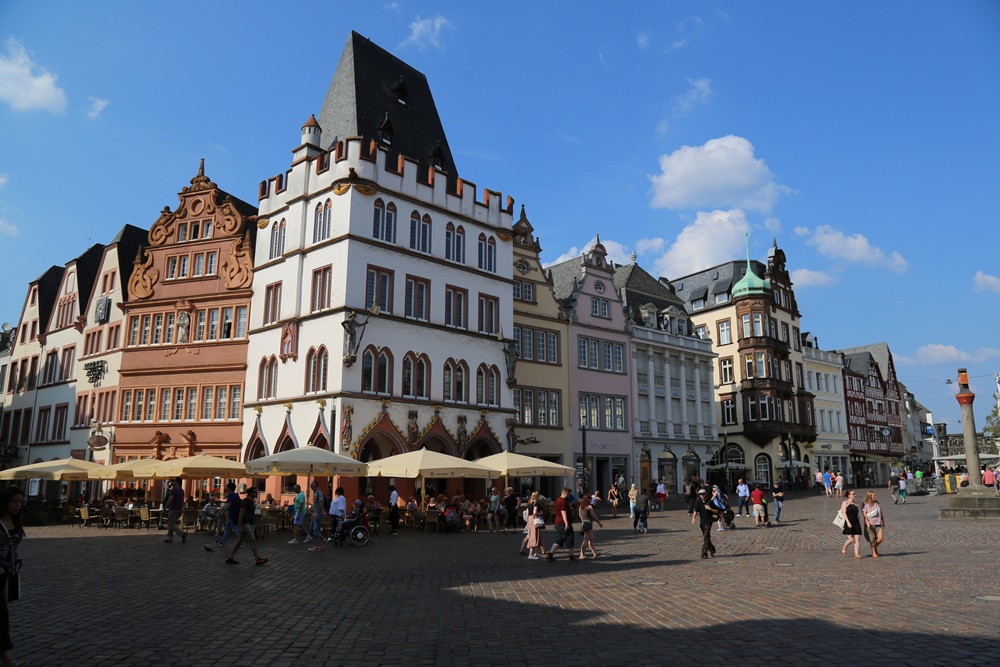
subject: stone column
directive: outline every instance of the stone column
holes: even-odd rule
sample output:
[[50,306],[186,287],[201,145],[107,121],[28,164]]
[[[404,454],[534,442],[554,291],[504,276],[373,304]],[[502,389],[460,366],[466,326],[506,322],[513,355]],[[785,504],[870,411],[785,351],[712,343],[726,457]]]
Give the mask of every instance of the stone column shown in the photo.
[[969,386],[967,369],[962,368],[958,370],[959,391],[955,397],[961,408],[961,413],[963,429],[963,436],[967,468],[969,472],[969,489],[981,486],[980,462],[979,458],[973,407],[975,396],[971,391]]

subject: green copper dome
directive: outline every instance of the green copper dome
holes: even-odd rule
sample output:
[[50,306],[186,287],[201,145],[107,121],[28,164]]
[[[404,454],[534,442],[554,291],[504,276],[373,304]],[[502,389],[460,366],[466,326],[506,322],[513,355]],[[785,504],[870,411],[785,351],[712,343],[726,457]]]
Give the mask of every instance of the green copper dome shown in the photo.
[[749,252],[749,245],[747,239],[747,263],[745,275],[734,285],[731,291],[733,300],[741,297],[759,295],[767,295],[771,290],[771,286],[770,281],[759,277],[752,270]]

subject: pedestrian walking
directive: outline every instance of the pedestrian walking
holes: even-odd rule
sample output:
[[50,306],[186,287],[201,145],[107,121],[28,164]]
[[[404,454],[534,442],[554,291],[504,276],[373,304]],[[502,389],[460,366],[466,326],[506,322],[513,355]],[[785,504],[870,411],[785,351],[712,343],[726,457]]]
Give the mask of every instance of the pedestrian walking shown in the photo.
[[620,493],[616,485],[613,483],[608,492],[608,501],[611,505],[612,508],[613,518],[617,518],[617,506],[621,499]]
[[295,484],[293,490],[296,494],[293,504],[293,526],[292,524],[293,535],[292,539],[287,543],[292,544],[296,544],[300,542],[299,538],[300,534],[305,539],[306,531],[305,525],[306,507],[306,497],[299,484]]
[[257,488],[253,487],[247,487],[246,496],[241,502],[238,519],[240,526],[240,532],[236,542],[225,559],[226,564],[236,565],[240,563],[233,558],[244,542],[248,542],[255,558],[255,565],[263,565],[269,560],[261,557],[259,553],[253,527],[256,515]]
[[710,501],[714,509],[718,510],[718,525],[717,532],[724,532],[725,528],[726,512],[730,510],[728,500],[717,485],[713,485],[712,490],[712,495]]
[[167,538],[163,540],[166,543],[172,543],[174,534],[180,535],[182,543],[186,543],[187,532],[183,531],[179,526],[179,522],[182,515],[184,504],[184,494],[181,477],[176,477],[173,482],[168,483],[168,489],[166,501],[166,505],[168,510],[168,527]]
[[661,480],[657,485],[655,494],[656,500],[656,504],[655,508],[659,511],[663,510],[664,503],[667,496],[667,489],[665,483]]
[[529,560],[539,560],[543,550],[543,539],[542,532],[545,527],[544,514],[544,508],[539,499],[538,492],[532,493],[532,499],[529,503],[528,528],[527,547]]
[[500,510],[500,502],[501,498],[496,488],[491,488],[488,500],[487,519],[487,525],[490,532],[500,532],[500,522],[499,518]]
[[874,492],[867,492],[862,508],[866,528],[865,533],[872,550],[872,558],[879,558],[878,548],[884,540],[884,534],[885,522],[881,507]]
[[0,557],[0,658],[5,666],[22,666],[26,663],[14,659],[12,642],[10,634],[10,623],[8,603],[19,599],[20,588],[18,579],[21,566],[18,550],[19,545],[25,534],[22,522],[22,517],[25,498],[24,493],[19,487],[10,486],[0,491]]
[[685,497],[687,504],[689,517],[694,514],[694,508],[698,498],[698,491],[700,487],[698,479],[692,476],[687,478],[685,488]]
[[751,516],[750,497],[750,488],[741,477],[738,481],[737,489],[738,501],[738,516],[742,517],[744,509],[745,507],[747,516]]
[[389,513],[390,535],[398,535],[399,517],[399,495],[395,486],[390,484]]
[[230,534],[234,534],[238,539],[239,535],[238,517],[239,513],[240,500],[239,496],[236,492],[237,487],[235,483],[231,482],[226,485],[227,495],[225,502],[219,511],[219,516],[225,515],[226,519],[225,526],[221,538],[215,541],[219,546],[225,546],[228,538]]
[[773,484],[771,490],[772,496],[775,506],[775,515],[774,519],[775,523],[780,522],[781,509],[782,510],[784,503],[784,489],[783,484],[780,480],[776,480]]
[[531,550],[529,545],[532,535],[533,517],[535,513],[536,506],[539,505],[539,501],[540,495],[538,491],[533,491],[525,505],[524,517],[526,522],[525,535],[522,541],[519,551],[522,555],[531,555]]
[[697,498],[691,520],[693,526],[697,520],[700,520],[700,526],[703,536],[703,541],[701,553],[701,559],[708,559],[710,555],[715,558],[716,549],[711,540],[712,527],[718,517],[717,512],[707,500],[707,491],[704,489],[700,489],[696,492]]
[[839,513],[845,518],[845,524],[842,533],[848,537],[842,548],[842,555],[847,556],[847,549],[853,542],[855,558],[861,559],[859,551],[860,539],[862,532],[862,526],[859,515],[859,509],[855,502],[856,496],[855,492],[850,490],[840,508]]
[[638,491],[635,501],[634,508],[633,528],[634,532],[640,532],[644,534],[648,532],[648,514],[650,505],[650,501],[645,489]]
[[899,481],[899,496],[900,504],[906,504],[908,485],[908,481],[907,476],[901,475]]
[[893,470],[891,473],[888,486],[889,493],[894,498],[894,504],[897,504],[899,500],[900,477],[897,471]]
[[513,488],[507,487],[505,491],[505,495],[502,501],[502,505],[506,513],[506,519],[504,529],[505,534],[509,530],[517,530],[517,525],[518,509],[520,505],[520,498],[514,492]]
[[823,484],[823,475],[818,466],[814,475],[814,489],[816,494],[820,494],[822,492]]
[[566,547],[569,551],[569,560],[575,561],[574,544],[573,513],[569,498],[571,491],[570,487],[563,487],[560,498],[555,500],[555,516],[554,527],[556,534],[556,539],[547,555],[547,560],[554,561],[554,553],[561,547]]
[[750,495],[753,511],[753,515],[755,523],[755,528],[766,526],[766,519],[764,501],[765,503],[765,494],[760,488],[759,484],[754,484],[754,488]]
[[833,478],[828,468],[823,473],[822,478],[825,490],[825,492],[827,497],[832,497],[833,493],[832,484],[833,486]]
[[636,483],[632,483],[630,489],[628,493],[628,497],[630,505],[630,518],[634,519],[635,515],[635,509],[636,499],[639,494],[635,484]]
[[841,471],[837,471],[834,482],[835,486],[836,493],[836,497],[840,498],[844,496],[844,477]]
[[307,536],[303,541],[308,542],[318,538],[322,540],[322,526],[326,513],[326,502],[325,495],[320,488],[318,481],[314,480],[310,485],[313,495],[312,511]]
[[593,537],[593,523],[595,522],[603,528],[603,524],[599,519],[591,503],[591,496],[588,494],[584,494],[581,499],[579,510],[579,517],[581,521],[581,533],[583,538],[579,554],[579,559],[585,559],[585,551],[589,548],[592,559],[596,559],[598,555],[594,548]]

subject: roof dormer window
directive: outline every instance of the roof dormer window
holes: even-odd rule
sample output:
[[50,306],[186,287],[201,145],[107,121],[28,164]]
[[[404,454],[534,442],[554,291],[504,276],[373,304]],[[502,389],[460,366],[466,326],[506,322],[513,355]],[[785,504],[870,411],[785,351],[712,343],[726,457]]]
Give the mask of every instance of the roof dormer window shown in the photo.
[[391,145],[393,130],[387,111],[383,120],[378,127],[379,139],[385,145]]

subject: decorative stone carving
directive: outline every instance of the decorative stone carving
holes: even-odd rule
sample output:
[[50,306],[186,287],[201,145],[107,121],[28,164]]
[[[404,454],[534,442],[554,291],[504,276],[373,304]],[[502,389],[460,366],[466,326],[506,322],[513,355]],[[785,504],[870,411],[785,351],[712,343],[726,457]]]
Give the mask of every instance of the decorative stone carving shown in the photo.
[[248,287],[252,280],[252,251],[252,247],[249,232],[242,239],[233,241],[229,250],[229,256],[223,262],[220,268],[227,289],[237,289]]
[[281,335],[281,347],[279,355],[280,360],[284,363],[289,359],[293,361],[297,360],[298,328],[295,323],[290,322],[283,325]]
[[342,408],[342,420],[340,432],[341,440],[341,446],[342,450],[348,448],[352,442],[353,430],[351,420],[354,409],[352,404],[344,404]]
[[408,412],[407,439],[410,446],[415,445],[420,435],[420,430],[417,422],[418,416],[418,410],[409,410]]
[[154,291],[153,287],[157,281],[159,276],[158,270],[152,268],[154,258],[140,245],[135,259],[133,272],[129,280],[129,293],[131,298],[138,299],[146,299],[153,295]]
[[173,232],[173,215],[169,206],[165,206],[156,222],[152,226],[148,235],[148,239],[150,246],[156,247],[164,244]]
[[228,197],[221,207],[216,220],[215,228],[222,234],[228,236],[237,235],[242,227],[242,217],[229,197]]

